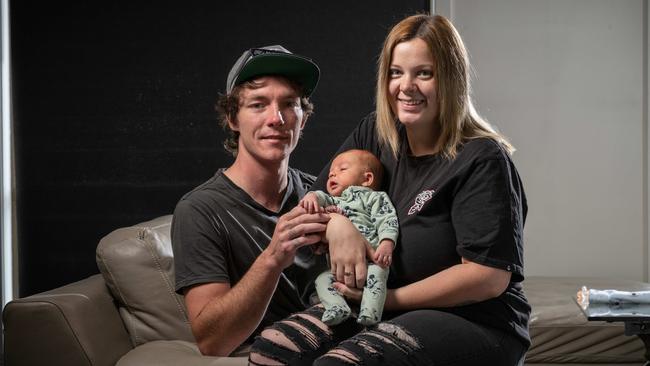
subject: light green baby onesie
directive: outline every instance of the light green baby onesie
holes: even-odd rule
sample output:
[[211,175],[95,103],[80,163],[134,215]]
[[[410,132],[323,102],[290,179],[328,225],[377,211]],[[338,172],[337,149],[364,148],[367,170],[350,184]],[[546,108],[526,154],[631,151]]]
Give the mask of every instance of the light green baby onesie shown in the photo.
[[[315,191],[320,206],[324,207],[332,205],[337,205],[367,240],[375,250],[383,239],[389,239],[396,243],[398,235],[398,222],[396,212],[387,194],[381,191],[374,191],[370,188],[358,186],[351,186],[344,190],[340,197],[334,197],[322,191]],[[371,325],[381,321],[386,294],[386,282],[389,271],[371,262],[368,266],[368,272],[359,313],[357,321],[364,325]],[[320,274],[316,280],[316,289],[319,297],[325,309],[322,319],[325,324],[332,325],[339,324],[350,316],[351,311],[344,298],[331,285],[336,281],[331,272],[327,271]]]

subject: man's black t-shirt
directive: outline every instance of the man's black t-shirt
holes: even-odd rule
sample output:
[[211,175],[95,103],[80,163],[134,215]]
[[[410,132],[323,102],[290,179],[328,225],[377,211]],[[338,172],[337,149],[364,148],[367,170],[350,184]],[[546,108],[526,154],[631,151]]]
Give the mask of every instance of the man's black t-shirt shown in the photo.
[[[172,242],[174,254],[176,285],[176,291],[182,294],[183,290],[194,285],[213,282],[228,283],[233,287],[241,279],[261,252],[266,248],[272,237],[278,217],[295,207],[313,182],[314,177],[294,169],[290,168],[288,176],[288,186],[279,212],[272,212],[256,202],[245,192],[223,174],[223,170],[219,170],[212,178],[185,195],[176,206],[172,223]],[[267,326],[305,308],[313,291],[313,281],[320,272],[326,269],[325,257],[314,255],[308,246],[299,249],[293,264],[284,270],[263,320],[253,336]]]
[[[457,314],[469,320],[508,331],[529,345],[528,322],[530,307],[522,291],[523,271],[523,227],[527,210],[526,200],[520,178],[507,152],[494,139],[480,138],[467,141],[461,146],[456,159],[450,160],[440,154],[418,157],[409,156],[404,127],[398,123],[401,145],[401,152],[396,160],[389,149],[380,147],[375,130],[375,115],[366,117],[339,149],[339,153],[354,148],[369,150],[379,157],[386,170],[382,189],[387,191],[397,211],[400,229],[398,241],[393,257],[388,284],[388,288],[397,288],[425,278],[461,262],[461,256],[473,262],[512,272],[511,281],[506,291],[497,298],[469,305],[439,309]],[[313,189],[322,189],[327,179],[328,165],[315,182]]]

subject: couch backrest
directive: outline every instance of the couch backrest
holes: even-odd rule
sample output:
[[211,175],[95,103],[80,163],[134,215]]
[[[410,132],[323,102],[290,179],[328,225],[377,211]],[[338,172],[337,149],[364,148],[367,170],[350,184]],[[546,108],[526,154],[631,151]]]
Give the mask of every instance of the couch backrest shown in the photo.
[[129,227],[115,230],[100,241],[96,251],[97,264],[111,292],[118,304],[121,316],[135,346],[155,340],[184,340],[194,342],[183,297],[175,293],[173,259],[170,235],[171,215]]

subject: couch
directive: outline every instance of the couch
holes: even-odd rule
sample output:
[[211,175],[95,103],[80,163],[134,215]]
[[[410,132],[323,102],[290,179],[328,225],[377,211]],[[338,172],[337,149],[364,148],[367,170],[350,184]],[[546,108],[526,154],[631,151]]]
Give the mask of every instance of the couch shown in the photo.
[[[97,366],[168,365],[225,366],[246,364],[246,349],[239,349],[230,357],[202,357],[195,344],[189,325],[183,298],[174,292],[173,255],[170,240],[171,216],[165,216],[141,224],[116,230],[101,240],[95,253],[100,274],[45,292],[12,301],[3,309],[5,365],[88,365]],[[526,365],[642,365],[644,361],[644,344],[636,337],[625,336],[622,323],[587,322],[572,299],[578,289],[583,285],[596,288],[614,288],[632,290],[650,290],[650,284],[627,280],[589,278],[527,277],[524,283],[525,292],[533,308],[530,326],[532,345],[526,357]]]

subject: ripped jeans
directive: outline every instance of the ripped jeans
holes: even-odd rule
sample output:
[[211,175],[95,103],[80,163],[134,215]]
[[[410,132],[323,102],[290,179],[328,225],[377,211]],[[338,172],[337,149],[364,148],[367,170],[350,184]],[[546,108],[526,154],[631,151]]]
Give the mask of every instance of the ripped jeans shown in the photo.
[[311,365],[322,366],[339,365],[343,366],[364,365],[370,366],[389,365],[417,366],[424,365],[508,365],[513,366],[522,365],[527,347],[517,338],[500,330],[475,324],[451,313],[434,310],[417,310],[404,313],[390,320],[365,329],[352,318],[337,326],[329,327],[320,321],[324,309],[318,305],[296,314],[265,329],[252,345],[249,365]]

